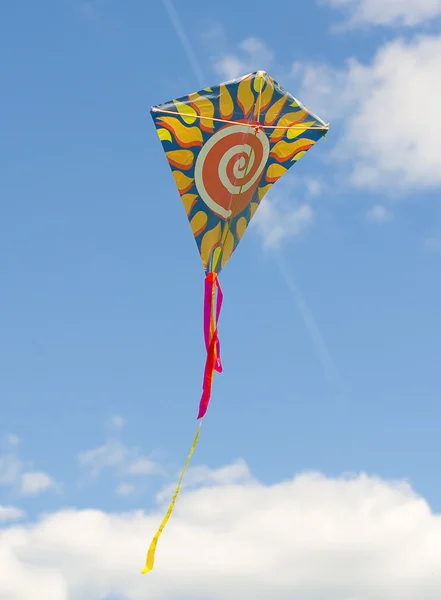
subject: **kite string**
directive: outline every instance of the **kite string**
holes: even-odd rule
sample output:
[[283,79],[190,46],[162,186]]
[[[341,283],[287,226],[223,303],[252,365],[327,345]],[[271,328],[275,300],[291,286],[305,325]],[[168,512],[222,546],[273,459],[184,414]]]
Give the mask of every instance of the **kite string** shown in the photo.
[[[211,121],[221,122],[229,124],[244,125],[252,128],[256,125],[252,123],[222,119],[213,117],[167,110],[154,107],[150,110],[154,112],[159,112],[174,115],[178,117],[186,117]],[[329,129],[329,123],[319,126],[312,125],[305,127],[305,125],[299,124],[295,124],[288,126],[269,125],[261,124],[260,127],[267,129],[280,129],[285,130],[296,129],[327,130]]]
[[162,522],[151,543],[147,554],[145,566],[141,574],[145,574],[153,569],[154,565],[156,547],[159,538],[171,515],[178,496],[185,473],[191,458],[197,445],[202,425],[202,419],[201,419],[194,439],[177,484],[173,497],[166,514]]

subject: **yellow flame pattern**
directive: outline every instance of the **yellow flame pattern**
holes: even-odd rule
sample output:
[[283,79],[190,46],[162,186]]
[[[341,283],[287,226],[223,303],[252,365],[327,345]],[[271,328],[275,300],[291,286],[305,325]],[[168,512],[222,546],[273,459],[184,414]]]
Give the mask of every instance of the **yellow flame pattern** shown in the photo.
[[205,229],[208,219],[207,214],[203,211],[198,211],[191,220],[190,223],[193,233],[195,237],[199,235]]
[[175,170],[173,173],[176,185],[181,195],[187,193],[193,185],[194,179],[189,177],[180,171]]
[[234,249],[235,243],[234,235],[232,234],[230,230],[229,230],[223,243],[222,258],[222,268],[224,267],[226,263],[229,259]]
[[193,208],[196,203],[199,196],[196,194],[184,194],[181,196],[187,216],[189,216]]
[[239,241],[241,240],[246,229],[248,224],[247,219],[244,217],[240,217],[237,222],[236,227],[236,234]]
[[228,120],[230,120],[233,114],[234,110],[234,105],[233,100],[229,91],[225,84],[220,84],[220,91],[219,106],[220,110],[221,118]]
[[222,232],[221,222],[219,222],[214,228],[210,230],[205,233],[202,239],[200,251],[201,255],[202,262],[205,269],[207,268],[212,253],[215,247],[219,246],[221,238]]
[[173,134],[181,147],[202,146],[203,140],[201,129],[198,126],[186,127],[178,118],[165,116],[160,118],[160,123]]
[[260,202],[272,186],[273,185],[272,183],[261,187],[259,187],[257,191],[258,191],[258,196],[259,202]]
[[262,93],[261,98],[261,107],[260,105],[261,111],[262,111],[266,110],[270,103],[272,99],[274,91],[274,80],[270,77],[268,76],[266,85]]
[[169,131],[166,129],[162,128],[158,128],[157,130],[158,136],[161,141],[167,141],[172,142],[172,137],[170,131]]
[[194,159],[194,153],[190,150],[181,149],[183,150],[173,150],[165,153],[171,165],[181,169],[186,170],[190,169],[193,165]]
[[[184,122],[191,125],[195,123],[197,119],[197,112],[193,107],[186,104],[177,100],[174,100],[174,103]],[[189,115],[195,115],[193,116],[187,116]]]
[[251,202],[250,205],[250,220],[254,215],[259,205],[259,204],[255,202]]
[[287,96],[286,94],[280,98],[270,107],[266,113],[265,118],[265,122],[264,120],[265,125],[273,125],[276,120],[281,112],[287,100]]
[[279,141],[273,148],[270,155],[280,162],[284,162],[290,159],[300,150],[306,150],[310,148],[312,144],[312,140],[301,138],[293,142],[288,142],[284,140]]
[[191,102],[191,106],[196,110],[199,115],[206,118],[200,119],[200,128],[207,132],[212,132],[214,127],[214,123],[212,119],[214,115],[215,108],[212,102],[206,97],[201,96],[197,93],[189,94],[189,98]]
[[249,76],[241,80],[238,87],[237,98],[238,103],[241,108],[243,112],[245,117],[248,117],[254,105],[255,98],[251,88],[252,77]]
[[274,163],[269,166],[267,170],[266,177],[267,181],[274,183],[278,179],[285,173],[286,173],[287,169],[281,165]]

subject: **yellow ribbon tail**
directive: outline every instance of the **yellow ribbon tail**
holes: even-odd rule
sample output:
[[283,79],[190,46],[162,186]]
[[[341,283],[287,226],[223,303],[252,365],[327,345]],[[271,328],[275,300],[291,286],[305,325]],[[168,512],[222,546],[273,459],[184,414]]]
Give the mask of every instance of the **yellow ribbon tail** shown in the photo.
[[199,437],[202,424],[202,419],[201,419],[194,439],[180,476],[175,492],[166,514],[160,526],[151,543],[147,553],[146,562],[145,566],[141,573],[145,574],[151,571],[154,567],[155,553],[158,540],[171,515],[177,498],[181,487],[182,481],[191,458],[198,442]]

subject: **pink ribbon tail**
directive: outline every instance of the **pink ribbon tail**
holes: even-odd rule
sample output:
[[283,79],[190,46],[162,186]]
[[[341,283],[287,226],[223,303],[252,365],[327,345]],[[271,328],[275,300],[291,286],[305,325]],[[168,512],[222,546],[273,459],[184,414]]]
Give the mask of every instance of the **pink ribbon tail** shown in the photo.
[[[206,413],[211,396],[211,392],[214,373],[215,371],[221,373],[223,369],[220,354],[220,344],[218,334],[218,323],[223,301],[223,294],[216,274],[211,272],[206,275],[204,286],[204,335],[207,354],[203,383],[203,390],[199,406],[198,419],[202,418]],[[214,306],[214,299],[217,288],[216,306]]]

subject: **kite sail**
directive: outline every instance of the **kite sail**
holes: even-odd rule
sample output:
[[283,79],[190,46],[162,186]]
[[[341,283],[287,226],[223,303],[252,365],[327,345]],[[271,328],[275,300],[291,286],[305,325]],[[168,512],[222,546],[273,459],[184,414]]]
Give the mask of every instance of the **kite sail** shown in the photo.
[[200,422],[171,503],[164,519],[149,548],[143,574],[153,569],[157,541],[172,512],[185,472],[198,440],[203,419],[209,404],[214,373],[222,371],[218,330],[218,324],[223,298],[218,276],[236,249],[265,194],[318,140],[326,135],[329,125],[314,115],[264,71],[257,71],[235,80],[196,92],[151,108],[151,114],[189,221],[205,271],[204,302],[204,335],[207,354],[198,418]]

